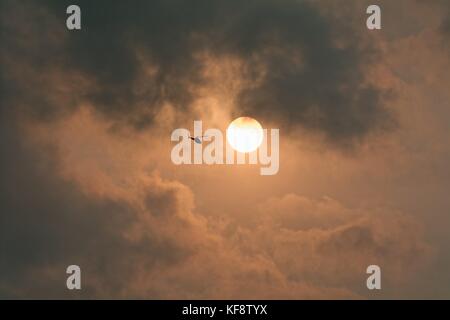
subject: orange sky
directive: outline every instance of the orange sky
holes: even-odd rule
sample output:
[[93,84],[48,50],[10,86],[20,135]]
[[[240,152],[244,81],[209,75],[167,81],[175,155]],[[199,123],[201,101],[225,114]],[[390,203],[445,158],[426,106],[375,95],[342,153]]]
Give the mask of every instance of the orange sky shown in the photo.
[[[84,4],[86,28],[75,35],[58,26],[62,20],[57,14],[60,5],[6,2],[2,11],[2,27],[9,31],[0,52],[1,66],[6,72],[0,81],[7,94],[1,107],[2,143],[4,150],[0,231],[3,235],[1,256],[0,297],[71,297],[63,286],[65,266],[76,262],[83,268],[83,291],[75,297],[114,298],[363,298],[448,298],[450,294],[449,213],[450,108],[450,66],[448,41],[450,33],[443,27],[449,18],[450,8],[445,1],[381,1],[383,28],[380,32],[365,29],[365,8],[370,1],[302,2],[264,1],[257,5],[243,5],[242,15],[229,20],[229,26],[214,22],[214,10],[232,11],[241,5],[232,1],[200,6],[186,21],[180,18],[182,3],[165,6],[156,1],[153,7],[167,14],[167,22],[137,16],[133,24],[126,16],[110,21],[107,14],[98,20],[95,5]],[[280,128],[280,170],[275,176],[260,176],[259,165],[174,165],[170,159],[172,129],[192,128],[194,120],[203,120],[203,127],[225,129],[234,117],[253,116],[266,128]],[[383,290],[374,293],[365,287],[366,268],[370,263],[382,266]],[[159,29],[144,35],[132,31],[138,27]],[[116,18],[121,5],[106,11]],[[295,22],[306,14],[311,21]]]

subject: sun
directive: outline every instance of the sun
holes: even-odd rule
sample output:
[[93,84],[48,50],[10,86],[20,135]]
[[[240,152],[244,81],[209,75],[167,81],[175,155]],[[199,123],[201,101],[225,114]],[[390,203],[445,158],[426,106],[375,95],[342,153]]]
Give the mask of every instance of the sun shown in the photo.
[[250,117],[239,117],[230,123],[227,129],[227,140],[231,147],[238,152],[247,153],[254,151],[260,146],[263,140],[263,130],[261,124],[256,120]]

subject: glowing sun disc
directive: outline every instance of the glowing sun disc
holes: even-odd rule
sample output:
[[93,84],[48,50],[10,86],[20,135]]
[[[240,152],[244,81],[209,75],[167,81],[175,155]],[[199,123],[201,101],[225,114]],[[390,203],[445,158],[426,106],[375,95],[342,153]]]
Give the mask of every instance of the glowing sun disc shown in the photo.
[[227,140],[233,149],[239,152],[246,153],[254,151],[260,146],[263,140],[263,130],[261,124],[256,120],[250,117],[239,117],[230,123],[227,129]]

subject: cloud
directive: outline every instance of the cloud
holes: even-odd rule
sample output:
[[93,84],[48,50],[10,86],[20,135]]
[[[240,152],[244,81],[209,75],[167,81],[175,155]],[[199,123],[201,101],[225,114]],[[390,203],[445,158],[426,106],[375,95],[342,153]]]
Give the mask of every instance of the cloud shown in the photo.
[[[83,18],[83,32],[65,31],[65,2],[2,2],[2,36],[1,61],[5,71],[1,75],[0,143],[2,147],[0,193],[0,297],[41,298],[358,298],[369,297],[365,287],[365,268],[372,263],[382,266],[385,288],[399,287],[400,294],[386,288],[381,295],[399,297],[408,296],[408,282],[433,259],[434,249],[425,241],[420,222],[409,215],[386,206],[379,209],[369,206],[353,207],[332,197],[316,198],[298,191],[298,167],[282,176],[283,190],[293,189],[285,194],[267,181],[247,178],[243,188],[239,174],[216,189],[204,182],[207,174],[195,172],[187,178],[167,165],[167,130],[182,118],[194,119],[204,104],[214,101],[214,108],[231,116],[243,111],[266,121],[323,135],[336,146],[351,144],[392,121],[383,99],[392,78],[381,86],[367,83],[364,65],[374,57],[371,47],[356,45],[351,32],[336,37],[335,22],[352,31],[355,25],[344,23],[346,17],[323,12],[320,4],[290,1],[222,2],[202,1],[196,6],[180,1],[137,2],[133,7],[123,2],[80,2]],[[367,186],[377,177],[380,185],[398,178],[374,159],[368,166],[359,158],[339,158],[333,153],[325,171],[350,182],[336,185],[358,195],[352,182]],[[260,189],[237,193],[258,183],[281,196],[262,201],[250,223],[242,223],[239,216],[246,213],[239,205],[247,195]],[[206,201],[204,195],[195,192],[199,187],[213,189],[235,201],[236,213],[224,206],[220,219],[210,213],[226,201],[208,207],[195,205]],[[83,291],[73,293],[65,289],[65,266],[76,263],[83,269]],[[318,153],[307,159],[306,149],[300,159],[313,164],[307,170],[321,192],[332,178],[320,174],[314,165],[324,156]],[[400,159],[409,164],[411,155],[402,153]],[[372,160],[372,150],[366,149],[366,156]],[[378,192],[372,196],[382,198],[385,194]],[[353,177],[354,170],[365,177]]]
[[[270,199],[259,207],[263,222],[257,226],[255,231],[241,231],[239,236],[241,245],[251,251],[263,251],[269,256],[288,279],[295,282],[306,282],[312,285],[322,286],[326,285],[338,287],[342,286],[354,292],[363,294],[364,290],[365,268],[371,264],[380,265],[385,272],[383,278],[388,287],[403,284],[411,279],[417,271],[425,267],[435,252],[424,240],[421,225],[409,215],[386,208],[377,210],[364,208],[347,208],[337,201],[329,198],[316,200],[297,195],[291,194],[283,197]],[[307,214],[312,219],[306,219]]]
[[[219,59],[233,58],[241,63],[247,85],[240,86],[235,101],[234,115],[247,114],[263,120],[277,123],[287,129],[300,128],[323,135],[336,145],[350,145],[374,130],[388,127],[392,119],[383,102],[385,92],[366,81],[364,67],[374,56],[375,48],[365,48],[353,41],[341,42],[333,31],[336,17],[324,15],[317,7],[305,1],[278,1],[268,0],[245,3],[234,1],[200,1],[194,6],[184,1],[140,1],[132,6],[122,1],[102,2],[81,1],[83,28],[80,32],[67,32],[64,27],[65,9],[70,2],[62,1],[37,4],[8,2],[4,7],[7,46],[2,50],[11,69],[14,91],[22,93],[20,98],[24,103],[33,105],[34,112],[45,118],[66,108],[72,109],[87,103],[119,122],[131,123],[135,128],[142,128],[154,123],[157,110],[168,103],[182,112],[187,112],[198,97],[198,88],[205,84],[204,70],[208,65],[202,57],[205,52]],[[47,77],[48,72],[61,74],[65,77],[66,89],[53,85],[54,80]],[[50,97],[64,93],[67,101],[63,106],[54,102]],[[24,73],[14,76],[19,70],[19,65],[23,66],[28,79],[24,79]],[[347,25],[344,18],[338,22]],[[17,15],[22,19],[11,19]]]
[[[52,172],[52,161],[24,148],[19,141],[11,139],[7,149],[7,156],[2,157],[1,208],[1,276],[0,297],[68,297],[64,289],[65,268],[70,264],[79,264],[85,274],[85,296],[120,296],[123,287],[136,272],[135,268],[147,266],[150,270],[155,265],[162,266],[182,258],[186,253],[185,249],[173,239],[167,238],[161,230],[154,234],[145,219],[139,216],[139,211],[133,204],[120,199],[93,198],[81,193],[77,187],[58,178]],[[145,204],[154,210],[163,209],[178,200],[173,194],[178,187],[161,185],[157,183],[145,187],[148,193],[158,192],[165,195],[166,203],[162,204],[149,200]],[[136,229],[136,225],[145,229],[145,233],[134,232],[132,238],[126,233]]]
[[[142,164],[140,150],[147,150],[147,133],[120,133],[109,130],[108,121],[91,111],[81,109],[73,115],[47,125],[25,122],[19,128],[12,124],[3,126],[2,142],[7,156],[2,158],[1,204],[2,220],[0,232],[2,236],[0,293],[2,297],[75,298],[290,298],[364,298],[365,268],[372,262],[386,267],[386,283],[406,279],[432,255],[432,251],[424,241],[415,222],[406,216],[387,212],[377,217],[377,212],[348,208],[332,198],[317,200],[293,194],[267,200],[258,210],[260,219],[250,226],[238,223],[232,216],[218,220],[203,214],[195,207],[195,198],[190,188],[177,181],[165,179],[157,172]],[[83,274],[83,290],[75,294],[65,289],[65,268],[71,264],[80,264]],[[124,165],[123,154],[129,155]]]

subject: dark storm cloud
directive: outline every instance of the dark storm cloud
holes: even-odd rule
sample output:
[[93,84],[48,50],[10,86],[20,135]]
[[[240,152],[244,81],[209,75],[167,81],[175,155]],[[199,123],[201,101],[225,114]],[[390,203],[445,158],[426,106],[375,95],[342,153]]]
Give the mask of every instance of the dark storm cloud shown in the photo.
[[[82,10],[82,31],[65,32],[65,9],[72,2],[64,1],[30,2],[50,13],[57,23],[49,28],[36,13],[28,22],[34,29],[43,27],[35,36],[44,41],[59,24],[65,40],[50,46],[29,48],[21,43],[20,58],[29,59],[31,66],[43,71],[56,65],[68,72],[80,72],[93,81],[93,85],[76,95],[67,105],[76,105],[81,101],[88,101],[105,114],[120,120],[125,119],[140,127],[150,124],[156,111],[163,102],[169,102],[181,110],[186,109],[195,97],[190,88],[202,83],[202,65],[196,54],[206,51],[218,56],[230,55],[243,60],[250,76],[259,77],[264,69],[264,79],[251,89],[242,89],[237,102],[240,111],[236,115],[247,114],[259,118],[281,121],[289,128],[300,127],[323,133],[332,140],[340,142],[363,136],[373,129],[388,123],[390,118],[382,102],[382,92],[364,83],[362,67],[369,56],[354,43],[339,49],[336,45],[330,20],[306,1],[204,1],[152,1],[77,1]],[[156,68],[156,74],[145,79],[145,90],[136,90],[136,84],[142,71],[142,61],[138,59],[137,51],[141,52]],[[33,99],[45,116],[61,106],[53,106],[38,91]],[[11,54],[17,51],[18,42],[12,39],[15,30],[10,29],[7,38],[7,52]],[[14,2],[8,5],[13,8],[21,5]]]
[[[382,103],[383,93],[372,86],[364,85],[363,66],[373,57],[358,47],[358,39],[349,34],[345,36],[355,42],[344,48],[337,48],[332,33],[333,24],[318,13],[317,9],[303,3],[287,1],[281,5],[274,1],[262,2],[245,10],[245,14],[233,25],[232,32],[226,35],[225,43],[231,50],[250,62],[262,62],[266,70],[265,78],[260,85],[241,93],[239,104],[244,111],[258,118],[262,115],[268,119],[285,120],[289,127],[301,126],[305,128],[324,133],[330,140],[340,142],[346,139],[363,136],[376,127],[390,123],[389,116]],[[338,29],[345,30],[346,22],[340,20]]]

